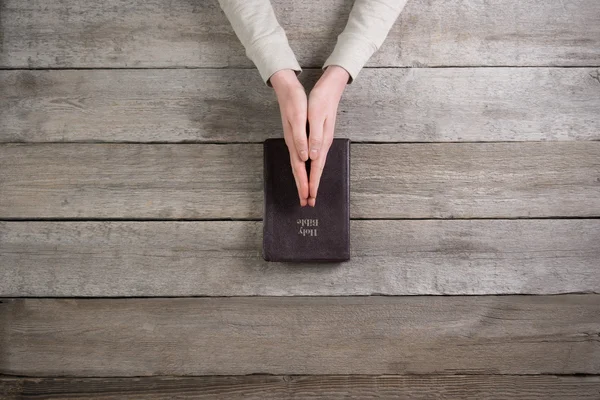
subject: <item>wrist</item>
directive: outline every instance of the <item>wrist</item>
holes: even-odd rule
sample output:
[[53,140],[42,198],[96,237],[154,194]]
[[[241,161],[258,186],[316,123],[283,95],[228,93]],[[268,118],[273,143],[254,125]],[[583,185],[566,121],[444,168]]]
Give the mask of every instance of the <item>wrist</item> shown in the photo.
[[269,79],[271,84],[275,91],[278,91],[284,88],[290,88],[288,87],[296,86],[300,84],[297,78],[295,71],[291,69],[283,69],[275,72]]
[[325,70],[323,76],[332,81],[336,82],[337,84],[345,86],[349,80],[350,76],[348,71],[342,67],[338,65],[329,65]]

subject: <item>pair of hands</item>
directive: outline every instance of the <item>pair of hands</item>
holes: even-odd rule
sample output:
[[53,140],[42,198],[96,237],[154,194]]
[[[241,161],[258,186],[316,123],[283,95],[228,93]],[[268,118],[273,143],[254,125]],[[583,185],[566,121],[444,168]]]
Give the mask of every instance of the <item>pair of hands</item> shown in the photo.
[[[330,65],[325,70],[307,98],[303,85],[298,80],[295,72],[290,69],[279,70],[270,77],[270,82],[276,93],[280,109],[285,141],[290,153],[290,161],[297,188],[301,206],[309,205],[314,207],[321,177],[328,152],[333,140],[336,117],[339,102],[349,78],[348,72],[342,67],[335,65]],[[305,163],[310,158],[311,162],[310,177],[308,177]],[[311,130],[308,138],[306,131],[307,121]]]

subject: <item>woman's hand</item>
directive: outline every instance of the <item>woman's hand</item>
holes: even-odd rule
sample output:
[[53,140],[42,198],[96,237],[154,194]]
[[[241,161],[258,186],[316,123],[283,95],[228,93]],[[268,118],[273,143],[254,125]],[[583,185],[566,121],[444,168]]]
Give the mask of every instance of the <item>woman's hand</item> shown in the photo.
[[311,160],[308,205],[315,207],[318,188],[328,151],[333,141],[335,124],[338,106],[342,95],[349,78],[349,73],[342,67],[335,65],[329,65],[310,93],[308,100],[309,142],[309,155]]
[[285,141],[290,154],[290,161],[298,192],[301,206],[306,206],[308,202],[309,190],[307,172],[305,163],[308,159],[308,149],[306,128],[307,118],[307,98],[304,87],[298,80],[295,72],[289,68],[275,72],[270,78],[270,82],[276,93],[280,109]]

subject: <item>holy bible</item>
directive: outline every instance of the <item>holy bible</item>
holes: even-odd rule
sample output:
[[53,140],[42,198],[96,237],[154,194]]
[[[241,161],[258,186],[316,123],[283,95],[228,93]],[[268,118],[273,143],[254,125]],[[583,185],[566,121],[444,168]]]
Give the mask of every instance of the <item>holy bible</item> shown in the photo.
[[[316,206],[301,206],[295,181],[291,168],[289,151],[283,138],[266,139],[263,144],[264,156],[264,179],[263,258],[268,261],[295,262],[342,262],[350,259],[350,213],[349,206],[350,200],[350,140],[345,138],[334,138],[327,156],[316,199]],[[311,159],[305,163],[309,180]]]

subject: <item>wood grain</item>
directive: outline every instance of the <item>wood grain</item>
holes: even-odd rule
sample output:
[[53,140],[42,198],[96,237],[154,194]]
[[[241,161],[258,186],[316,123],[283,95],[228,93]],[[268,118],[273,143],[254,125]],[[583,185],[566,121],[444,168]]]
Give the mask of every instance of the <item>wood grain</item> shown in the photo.
[[0,373],[32,376],[240,375],[257,373],[288,374],[462,374],[600,374],[600,294],[552,296],[416,297],[264,297],[137,299],[74,299],[66,300],[8,299],[0,303]]
[[[3,37],[0,53],[0,67],[24,68],[121,67],[253,67],[216,0],[197,1],[181,0],[168,2],[140,0],[113,0],[82,4],[78,0],[32,1],[4,0],[0,12],[0,32]],[[381,48],[369,61],[368,66],[548,66],[600,65],[600,3],[596,0],[508,0],[497,2],[482,0],[460,0],[442,1],[417,0],[409,2]],[[353,1],[333,0],[298,3],[292,0],[273,1],[277,18],[286,31],[292,47],[302,66],[320,67],[335,45],[336,38],[345,26]]]
[[[215,218],[262,218],[262,144],[257,144],[7,144],[0,147],[0,218],[127,218],[192,219]],[[351,148],[351,217],[356,218],[439,218],[600,217],[600,142],[532,142],[525,143],[369,144],[353,144]]]
[[[320,268],[304,264],[265,263],[260,256],[262,199],[262,140],[282,134],[273,90],[264,86],[215,0],[198,1],[114,0],[84,4],[77,0],[0,0],[0,69],[0,162],[0,219],[64,219],[68,221],[0,221],[0,375],[0,393],[1,398],[328,398],[597,398],[600,393],[600,151],[600,3],[596,0],[487,0],[410,1],[385,42],[346,92],[339,109],[337,136],[352,138],[352,262]],[[352,1],[295,2],[284,0],[272,2],[304,71],[300,78],[310,90],[347,19]],[[73,221],[69,219],[155,219],[172,221]],[[10,298],[19,297],[111,297],[99,299]],[[403,296],[405,295],[481,295],[489,296]]]
[[600,220],[418,220],[414,221],[360,220],[351,221],[351,258],[349,262],[327,266],[296,263],[267,263],[261,257],[262,221],[143,222],[0,222],[0,278],[0,297],[141,296],[248,296],[368,295],[373,294],[397,295],[548,294],[575,292],[600,292],[600,245]]
[[255,376],[167,377],[116,378],[0,378],[0,394],[6,400],[49,399],[54,400],[63,399],[78,400],[101,398],[105,400],[136,399],[163,399],[170,398],[185,399],[272,400],[293,399],[298,400],[399,399],[493,399],[500,400],[519,399],[562,400],[566,399],[597,400],[600,392],[600,377],[590,376],[552,376],[460,375],[422,375],[400,376],[396,375],[374,376],[272,376]]
[[[282,134],[278,104],[271,88],[257,84],[253,78],[255,71],[218,69],[196,70],[169,69],[165,70],[92,70],[0,71],[0,142],[69,142],[73,141],[136,142],[257,142]],[[596,68],[455,68],[417,69],[365,69],[354,83],[348,86],[338,110],[336,135],[356,141],[401,142],[581,140],[600,140],[600,84]],[[309,89],[319,76],[316,70],[306,70],[299,78]]]

